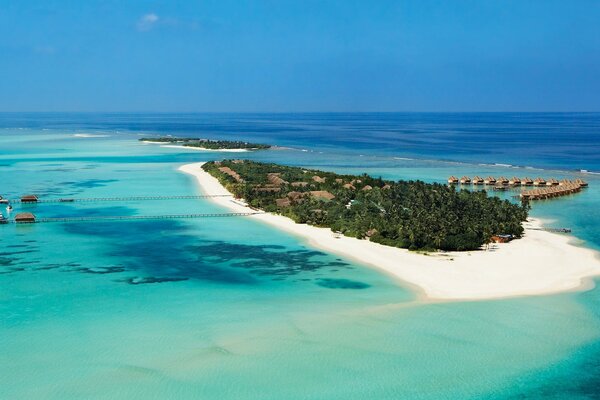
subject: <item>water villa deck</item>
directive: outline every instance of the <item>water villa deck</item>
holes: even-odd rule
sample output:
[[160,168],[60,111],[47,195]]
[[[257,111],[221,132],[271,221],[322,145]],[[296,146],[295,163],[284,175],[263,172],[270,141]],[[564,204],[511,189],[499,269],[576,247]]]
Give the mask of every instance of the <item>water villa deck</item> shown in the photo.
[[535,200],[552,198],[577,193],[583,188],[587,187],[589,184],[581,179],[572,180],[564,179],[560,181],[554,178],[546,179],[540,177],[533,179],[526,177],[522,178],[516,177],[509,178],[501,177],[497,178],[490,176],[484,179],[478,176],[471,178],[464,176],[459,179],[452,175],[447,182],[452,185],[474,185],[472,186],[484,185],[492,188],[496,191],[503,191],[511,188],[522,187],[535,187],[535,189],[525,190],[517,197],[523,200]]

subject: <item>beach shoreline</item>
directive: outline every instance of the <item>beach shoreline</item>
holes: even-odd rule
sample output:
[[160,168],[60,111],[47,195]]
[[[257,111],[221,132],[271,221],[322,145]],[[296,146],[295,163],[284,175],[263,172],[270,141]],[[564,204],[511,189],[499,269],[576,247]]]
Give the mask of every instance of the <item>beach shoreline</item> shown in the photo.
[[[388,274],[415,291],[421,299],[451,301],[496,299],[537,295],[545,295],[594,288],[593,276],[600,275],[600,258],[597,251],[574,245],[571,237],[535,229],[542,227],[539,220],[531,219],[526,222],[524,237],[506,244],[492,245],[490,250],[459,252],[430,253],[426,255],[345,236],[336,237],[330,229],[298,224],[286,217],[268,213],[248,216],[304,239],[312,246],[351,259],[360,264],[373,267]],[[202,191],[208,194],[231,194],[214,177],[201,169],[202,163],[193,163],[178,167],[180,171],[194,176]],[[254,210],[229,197],[214,197],[212,201],[235,212],[248,212]]]

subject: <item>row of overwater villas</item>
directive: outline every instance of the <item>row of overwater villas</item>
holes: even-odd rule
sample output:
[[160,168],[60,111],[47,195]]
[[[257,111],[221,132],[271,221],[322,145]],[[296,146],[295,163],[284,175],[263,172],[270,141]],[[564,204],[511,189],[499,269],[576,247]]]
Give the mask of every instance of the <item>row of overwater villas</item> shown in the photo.
[[560,181],[552,178],[547,180],[540,178],[532,179],[527,177],[523,178],[514,177],[510,179],[503,177],[495,178],[491,176],[484,178],[477,176],[472,178],[465,176],[459,179],[454,176],[448,178],[448,184],[460,184],[487,185],[537,186],[561,186],[571,184],[576,184],[580,187],[586,187],[588,183],[580,179],[573,181],[565,179]]
[[584,186],[576,182],[571,182],[569,183],[561,184],[557,186],[534,188],[536,189],[526,190],[520,193],[520,197],[523,199],[534,200],[545,199],[568,195],[579,192]]

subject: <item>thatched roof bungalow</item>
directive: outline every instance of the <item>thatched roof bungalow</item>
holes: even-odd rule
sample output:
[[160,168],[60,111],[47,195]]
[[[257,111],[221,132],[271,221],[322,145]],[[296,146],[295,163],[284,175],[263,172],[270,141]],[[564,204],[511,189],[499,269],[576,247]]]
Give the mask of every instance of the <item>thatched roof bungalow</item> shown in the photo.
[[335,198],[335,195],[327,191],[309,191],[310,195],[315,198],[325,200],[331,200]]
[[490,176],[488,176],[488,177],[484,179],[484,184],[489,185],[494,185],[496,183],[496,179],[494,177]]
[[299,181],[297,182],[293,182],[290,184],[294,187],[304,187],[308,185],[310,183],[306,182]]
[[237,182],[241,183],[245,182],[244,181],[238,173],[228,167],[218,167],[219,171],[228,175],[235,179]]
[[475,185],[482,185],[484,183],[484,179],[478,176],[476,176],[472,179],[472,183]]
[[450,176],[447,181],[450,184],[457,184],[459,181],[459,179],[454,176]]
[[464,176],[460,178],[460,183],[463,184],[467,184],[471,183],[471,179],[469,177],[465,176]]
[[509,180],[509,184],[512,185],[520,185],[521,183],[521,179],[517,177],[513,177]]
[[368,185],[366,185],[360,190],[364,191],[368,191],[373,189],[372,186]]
[[575,182],[577,184],[581,187],[587,187],[588,185],[589,184],[585,181],[581,179],[576,179]]
[[316,175],[312,177],[313,181],[317,182],[318,183],[325,183],[326,181],[326,179]]
[[352,190],[355,190],[355,188],[351,183],[347,183],[343,185],[344,188]]
[[525,186],[529,186],[533,185],[533,180],[531,178],[527,177],[526,177],[521,180],[521,185]]
[[291,204],[291,200],[288,198],[279,198],[275,200],[278,207],[289,207]]
[[279,186],[285,184],[289,183],[280,177],[281,173],[268,173],[267,175],[267,179],[271,184]]
[[539,177],[533,181],[533,185],[536,186],[542,186],[546,184],[546,182],[543,178]]
[[507,177],[502,176],[501,177],[497,179],[497,183],[499,183],[503,185],[507,185],[509,183],[509,179],[505,178]]

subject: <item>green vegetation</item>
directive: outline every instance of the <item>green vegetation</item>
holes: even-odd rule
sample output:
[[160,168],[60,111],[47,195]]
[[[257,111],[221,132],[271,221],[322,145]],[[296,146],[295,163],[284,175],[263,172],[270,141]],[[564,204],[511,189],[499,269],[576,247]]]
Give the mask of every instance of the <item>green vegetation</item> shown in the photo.
[[238,198],[244,198],[251,206],[286,216],[297,222],[330,228],[347,236],[363,238],[386,245],[415,250],[474,250],[491,241],[492,236],[501,234],[512,235],[517,238],[523,234],[522,222],[527,218],[528,208],[494,197],[488,197],[485,192],[471,192],[440,184],[430,184],[419,181],[386,181],[366,175],[354,176],[244,160],[226,160],[203,164],[203,169],[215,177]]
[[258,150],[267,149],[271,147],[270,145],[252,143],[240,141],[215,140],[196,138],[159,137],[153,137],[149,138],[140,138],[139,141],[148,141],[155,142],[176,144],[188,147],[192,147],[215,150],[232,149],[239,149]]

